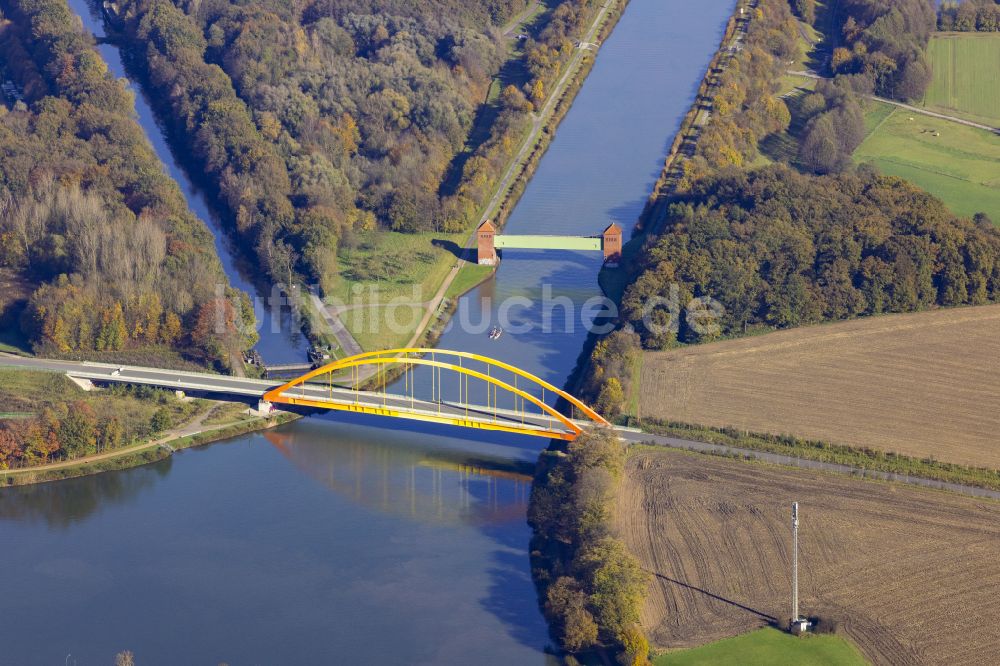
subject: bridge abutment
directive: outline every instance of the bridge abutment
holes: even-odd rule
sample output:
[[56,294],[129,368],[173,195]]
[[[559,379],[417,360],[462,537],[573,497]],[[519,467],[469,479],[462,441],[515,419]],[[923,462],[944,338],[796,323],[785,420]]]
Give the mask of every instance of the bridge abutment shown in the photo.
[[611,223],[602,233],[602,248],[606,265],[613,267],[618,265],[621,258],[621,254],[623,245],[623,233],[621,228],[615,223]]
[[496,228],[490,220],[486,220],[478,227],[477,234],[477,263],[481,265],[496,265],[498,259],[495,247]]

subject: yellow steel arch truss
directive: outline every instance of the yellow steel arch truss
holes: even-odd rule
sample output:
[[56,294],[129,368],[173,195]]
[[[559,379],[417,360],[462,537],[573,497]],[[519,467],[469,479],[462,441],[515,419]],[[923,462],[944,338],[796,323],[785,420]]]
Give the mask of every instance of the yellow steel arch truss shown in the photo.
[[[269,402],[370,414],[448,424],[468,428],[501,431],[573,441],[582,431],[579,424],[545,402],[545,390],[560,397],[597,425],[610,425],[606,420],[574,396],[536,376],[512,365],[484,356],[467,352],[421,348],[402,348],[398,349],[364,353],[338,360],[313,370],[265,393],[263,399]],[[384,387],[389,368],[402,367],[407,376],[412,365],[430,367],[433,373],[432,394],[436,385],[437,403],[421,400],[418,405],[411,392],[407,406],[405,396],[363,392],[356,388],[365,368],[375,367],[376,376]],[[444,369],[459,374],[459,400],[446,403],[441,398],[440,374]],[[481,406],[469,406],[468,401],[468,381],[471,377],[486,383],[488,396],[485,415]],[[329,395],[305,394],[305,383],[325,375],[329,378]],[[496,397],[499,389],[514,396],[515,408],[520,400],[521,410],[506,411],[501,419]],[[340,389],[335,397],[332,375],[349,370],[353,392],[347,395]],[[541,399],[518,385],[518,377],[528,380],[528,386],[541,388]],[[514,385],[491,374],[494,367],[513,374]],[[486,372],[467,367],[462,363],[466,359],[484,364]],[[526,402],[538,407],[541,414],[528,416],[525,410]],[[369,398],[381,398],[382,404]],[[452,361],[438,360],[439,355]],[[292,392],[295,387],[301,388],[299,393]],[[436,410],[427,406],[436,405]]]

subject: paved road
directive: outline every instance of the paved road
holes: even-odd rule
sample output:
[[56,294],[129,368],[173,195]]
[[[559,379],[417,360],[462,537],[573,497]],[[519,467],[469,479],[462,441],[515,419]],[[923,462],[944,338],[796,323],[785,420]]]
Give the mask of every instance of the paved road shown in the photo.
[[670,436],[650,434],[634,430],[620,431],[622,439],[630,442],[651,444],[705,453],[754,459],[769,463],[843,474],[866,479],[897,482],[927,488],[950,491],[972,496],[1000,500],[1000,491],[906,475],[800,458],[791,456],[689,440]]
[[309,297],[312,301],[313,306],[323,318],[330,331],[336,338],[344,356],[351,356],[362,353],[363,349],[347,328],[345,326],[337,313],[331,311],[316,294],[310,293]]
[[[894,100],[874,95],[865,95],[867,98],[908,110],[908,111],[922,115],[928,116],[992,132],[996,134],[1000,134],[1000,128],[995,127],[970,121],[957,117],[932,111]],[[828,80],[828,78],[811,71],[789,71],[788,74],[801,77],[821,80]]]
[[[105,383],[110,382],[137,384],[223,396],[235,396],[259,399],[269,390],[283,384],[282,381],[242,378],[223,375],[81,361],[70,361],[0,355],[0,365],[65,373],[72,377]],[[481,405],[466,405],[456,401],[430,401],[392,394],[364,391],[319,384],[298,385],[286,395],[316,401],[332,401],[376,410],[389,408],[431,417],[440,416],[465,419],[473,424],[484,427],[493,424],[516,426],[524,425],[535,430],[566,431],[559,421],[547,415],[539,414],[537,407],[527,402],[524,414],[508,409],[494,409]],[[449,395],[447,387],[443,395]],[[454,392],[458,391],[456,380]]]
[[523,22],[530,16],[541,9],[541,3],[536,1],[529,3],[525,10],[513,18],[504,26],[501,29],[503,36],[507,38],[512,38],[516,37],[515,30],[520,31]]

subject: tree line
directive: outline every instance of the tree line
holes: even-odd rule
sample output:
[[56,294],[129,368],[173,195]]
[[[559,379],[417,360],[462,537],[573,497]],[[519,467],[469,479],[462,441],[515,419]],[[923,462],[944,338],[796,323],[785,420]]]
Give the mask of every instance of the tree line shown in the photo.
[[[662,349],[680,342],[696,342],[740,334],[752,327],[782,328],[883,313],[916,311],[939,306],[983,304],[1000,300],[1000,233],[983,214],[972,220],[956,218],[939,200],[900,178],[882,176],[868,166],[838,176],[811,176],[777,165],[752,171],[729,170],[704,179],[671,206],[667,231],[649,243],[637,261],[638,276],[622,298],[623,319],[635,328],[647,348]],[[670,297],[670,285],[677,285],[681,304],[695,297],[711,297],[723,305],[718,329],[699,333],[683,318],[674,331],[666,324],[679,313],[665,311]]]
[[[554,635],[563,649],[571,655],[609,649],[621,665],[640,666],[648,664],[649,644],[638,622],[648,576],[622,541],[613,535],[610,526],[615,495],[624,473],[626,455],[625,448],[612,430],[596,430],[583,434],[560,454],[546,452],[541,459],[532,492],[528,519],[534,531],[531,548],[533,576],[544,597],[543,609]],[[578,663],[571,656],[566,663]]]
[[1000,31],[1000,5],[994,0],[962,0],[961,2],[951,1],[946,1],[941,4],[938,15],[938,29],[942,31],[954,31],[969,32],[974,31],[987,32]]
[[[0,38],[0,56],[8,74],[23,86],[28,104],[10,110],[0,105],[0,227],[0,264],[34,289],[21,318],[21,327],[38,353],[91,353],[150,347],[175,349],[208,361],[228,362],[217,341],[194,340],[187,332],[201,314],[215,307],[217,285],[226,284],[208,230],[189,210],[176,184],[167,176],[134,118],[134,100],[122,81],[116,81],[63,0],[10,0],[2,5],[13,22]],[[239,347],[250,342],[234,330],[226,347]]]
[[852,154],[865,138],[866,132],[863,104],[851,83],[845,76],[839,76],[832,80],[822,80],[818,82],[814,91],[807,94],[795,104],[794,115],[797,121],[804,124],[800,137],[797,159],[798,165],[819,174],[825,174],[841,172],[852,167]]

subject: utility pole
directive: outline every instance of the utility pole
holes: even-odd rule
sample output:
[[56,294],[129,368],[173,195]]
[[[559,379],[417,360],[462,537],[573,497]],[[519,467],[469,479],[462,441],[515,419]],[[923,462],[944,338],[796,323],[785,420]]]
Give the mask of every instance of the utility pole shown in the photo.
[[792,621],[793,625],[798,623],[799,618],[798,595],[798,529],[799,524],[798,513],[798,502],[792,502],[792,509],[793,550],[792,559]]

